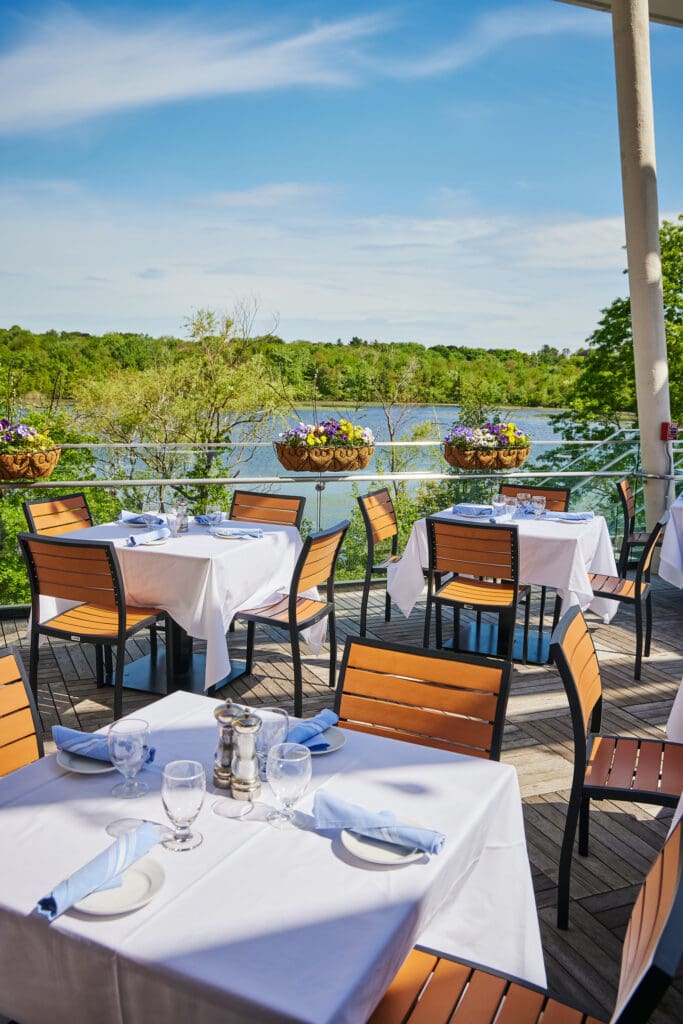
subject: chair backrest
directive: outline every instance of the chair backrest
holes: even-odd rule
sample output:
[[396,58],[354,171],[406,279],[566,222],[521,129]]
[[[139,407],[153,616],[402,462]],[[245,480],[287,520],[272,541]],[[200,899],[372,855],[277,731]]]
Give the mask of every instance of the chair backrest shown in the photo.
[[43,757],[42,733],[35,704],[19,658],[11,649],[0,654],[0,777]]
[[40,595],[47,595],[80,603],[88,603],[107,608],[118,608],[120,613],[125,605],[124,589],[113,543],[108,541],[80,541],[76,539],[55,537],[44,537],[33,534],[22,533],[17,536],[27,566],[33,604],[32,616],[38,612]]
[[490,759],[499,759],[511,676],[511,663],[479,656],[376,643],[350,636],[346,643],[334,706],[344,728]]
[[602,688],[599,665],[593,640],[579,606],[573,606],[567,611],[558,624],[551,637],[550,656],[557,666],[567,694],[572,720],[577,763],[585,764],[590,732],[599,730],[602,706]]
[[666,526],[669,516],[668,511],[657,523],[651,532],[644,547],[636,568],[635,581],[636,592],[638,592],[643,582],[647,583],[650,579],[651,567],[655,549]]
[[649,1019],[677,970],[683,954],[683,819],[679,821],[671,832],[644,882],[632,911],[623,946],[621,968],[616,1004],[610,1024],[641,1024]]
[[635,499],[630,486],[628,478],[622,478],[616,484],[624,515],[624,536],[627,537],[634,529],[636,514]]
[[228,518],[259,523],[294,526],[298,529],[301,524],[306,498],[301,496],[272,494],[234,490]]
[[30,500],[23,503],[23,509],[30,533],[53,536],[93,526],[93,521],[85,495],[81,493],[76,493],[55,498]]
[[328,601],[333,597],[334,577],[338,555],[350,523],[347,519],[324,531],[308,535],[298,559],[293,576],[291,594],[294,597],[314,587],[327,583]]
[[568,511],[569,506],[570,492],[570,488],[532,487],[528,487],[523,485],[509,484],[502,484],[499,489],[500,493],[509,496],[516,496],[521,492],[530,494],[532,497],[537,496],[545,497],[546,501],[546,510],[556,512],[563,512]]
[[518,584],[518,532],[516,526],[501,526],[490,524],[465,524],[451,520],[441,519],[437,516],[431,516],[426,519],[428,535],[430,575],[448,573],[506,581]]
[[397,519],[393,502],[388,488],[383,488],[376,491],[356,497],[363,517],[370,551],[375,545],[392,538],[397,539],[398,531]]

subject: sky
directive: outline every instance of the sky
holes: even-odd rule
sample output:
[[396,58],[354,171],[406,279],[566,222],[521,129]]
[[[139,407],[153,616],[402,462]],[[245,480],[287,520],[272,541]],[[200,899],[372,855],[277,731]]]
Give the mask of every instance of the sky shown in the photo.
[[[0,328],[16,324],[32,330],[127,331],[182,337],[193,310],[255,308],[255,333],[272,330],[286,340],[336,341],[360,338],[536,351],[546,344],[573,350],[583,345],[612,299],[628,293],[611,25],[610,16],[550,0],[398,0],[299,0],[198,0],[194,3],[148,0],[66,3],[0,0]],[[651,42],[660,215],[671,220],[683,211],[683,30],[652,24]]]

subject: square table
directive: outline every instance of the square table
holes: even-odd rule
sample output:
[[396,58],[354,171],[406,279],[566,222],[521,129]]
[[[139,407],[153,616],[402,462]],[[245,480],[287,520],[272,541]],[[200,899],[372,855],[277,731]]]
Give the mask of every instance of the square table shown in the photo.
[[313,760],[313,781],[299,808],[310,813],[314,789],[322,788],[373,809],[393,809],[399,816],[445,832],[443,852],[399,867],[372,866],[348,854],[337,838],[299,829],[279,830],[260,820],[226,819],[212,813],[211,805],[220,798],[209,794],[195,824],[204,837],[202,845],[182,856],[156,846],[149,854],[164,868],[165,882],[152,901],[135,912],[100,919],[70,910],[51,924],[32,912],[39,898],[110,843],[104,826],[122,816],[164,820],[159,792],[161,765],[173,758],[202,760],[209,774],[216,735],[213,700],[179,691],[145,709],[158,755],[144,773],[150,793],[127,803],[110,796],[115,775],[77,775],[61,770],[53,754],[0,781],[0,806],[7,840],[0,849],[0,929],[7,954],[0,959],[0,1011],[28,1024],[66,1024],[74,1019],[109,1024],[147,1024],[151,1021],[191,1020],[193,1024],[300,1022],[304,1024],[355,1024],[366,1019],[416,940],[543,985],[545,976],[516,772],[512,766],[350,731],[342,748]]
[[[601,515],[582,521],[560,521],[552,519],[538,519],[516,516],[496,518],[496,524],[518,526],[519,583],[555,588],[562,601],[563,611],[577,603],[584,609],[588,607],[608,623],[617,612],[620,603],[600,598],[594,598],[588,572],[616,575],[616,563],[606,520]],[[408,618],[425,586],[424,572],[429,563],[427,532],[425,518],[414,522],[404,553],[399,561],[388,566],[387,591],[393,601]],[[449,509],[437,514],[441,518],[469,524],[486,522],[484,518],[456,515]],[[541,662],[546,660],[545,651],[537,658]]]
[[658,574],[662,579],[679,588],[683,588],[683,493],[674,502],[671,507],[669,520],[665,528],[662,543]]
[[[163,608],[180,630],[172,628],[169,646],[176,657],[174,668],[180,684],[189,689],[202,690],[224,683],[231,674],[231,664],[225,635],[236,612],[243,608],[265,605],[288,590],[297,558],[302,546],[299,530],[292,526],[262,524],[262,538],[228,540],[213,536],[207,528],[191,523],[188,532],[169,538],[161,545],[127,545],[127,538],[135,532],[128,524],[116,522],[79,530],[61,536],[81,540],[108,540],[114,542],[129,605]],[[126,667],[124,686],[165,693],[165,663],[162,654],[155,666],[147,659],[141,659]],[[65,603],[41,596],[41,620],[64,610]],[[188,635],[206,641],[206,656],[193,656],[180,629]],[[306,637],[314,651],[320,650],[326,627],[322,626]],[[254,524],[231,521],[229,526],[253,528]]]

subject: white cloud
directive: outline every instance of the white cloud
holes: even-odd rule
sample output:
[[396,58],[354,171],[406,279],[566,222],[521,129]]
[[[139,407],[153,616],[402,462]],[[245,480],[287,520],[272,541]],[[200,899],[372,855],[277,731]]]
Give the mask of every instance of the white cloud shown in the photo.
[[[270,328],[272,312],[279,314],[279,332],[287,339],[333,340],[358,334],[381,339],[535,350],[546,343],[562,348],[580,346],[595,327],[601,308],[628,289],[624,277],[623,226],[618,219],[540,217],[532,226],[518,215],[484,216],[473,210],[428,218],[380,216],[350,219],[316,197],[293,208],[287,197],[296,182],[281,191],[281,205],[220,207],[210,197],[149,201],[101,199],[57,181],[46,187],[0,188],[0,223],[4,236],[15,240],[10,250],[0,253],[0,301],[4,326],[15,322],[32,329],[129,330],[179,334],[188,311],[198,307],[229,309],[238,297],[258,293],[262,298],[263,329]],[[274,198],[278,193],[277,183],[264,187]]]
[[206,202],[221,207],[231,207],[241,209],[252,208],[261,209],[280,206],[284,203],[297,204],[313,199],[323,198],[331,191],[327,186],[317,185],[310,185],[294,182],[286,182],[259,186],[243,190],[213,192],[201,197],[201,202]]

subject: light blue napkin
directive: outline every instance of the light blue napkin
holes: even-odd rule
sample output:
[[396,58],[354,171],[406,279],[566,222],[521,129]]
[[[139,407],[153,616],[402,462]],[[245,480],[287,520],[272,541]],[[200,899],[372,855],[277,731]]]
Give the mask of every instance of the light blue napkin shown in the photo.
[[[213,521],[213,518],[207,514],[199,514],[194,516],[194,520],[198,525],[207,526],[212,525]],[[221,522],[223,521],[223,517],[221,513]]]
[[324,709],[314,717],[294,725],[290,730],[287,737],[287,742],[303,744],[313,751],[325,750],[329,748],[329,743],[322,738],[321,734],[338,723],[338,715],[329,709]]
[[164,527],[143,532],[136,535],[129,535],[127,542],[127,546],[143,546],[152,542],[169,537],[171,534],[170,528]]
[[458,515],[470,517],[490,517],[494,511],[492,505],[487,505],[464,503],[459,503],[452,506],[452,512]]
[[150,822],[144,822],[135,829],[118,838],[115,842],[68,878],[61,882],[47,896],[39,899],[36,909],[39,914],[52,921],[86,896],[96,891],[111,888],[121,884],[120,876],[125,869],[148,852],[159,840],[158,826]]
[[[58,725],[52,727],[52,738],[59,749],[82,756],[110,762],[107,735],[88,733]],[[145,763],[149,764],[153,762],[156,751],[154,747],[150,747]]]
[[230,539],[243,539],[256,538],[258,539],[263,537],[263,530],[260,528],[233,528],[217,526],[212,528],[212,532],[218,537]]
[[323,790],[315,793],[313,809],[315,828],[322,831],[348,829],[363,836],[380,840],[410,849],[417,848],[431,854],[438,854],[446,843],[444,833],[401,823],[391,811],[371,812],[362,807],[343,800]]
[[[579,512],[573,512],[551,511],[544,510],[539,518],[547,521],[582,522],[592,521],[594,517],[593,511]],[[515,518],[534,518],[534,512],[530,509],[518,509],[515,514]]]
[[126,524],[135,525],[163,526],[165,521],[162,517],[147,513],[140,514],[122,510],[119,515],[119,521]]

